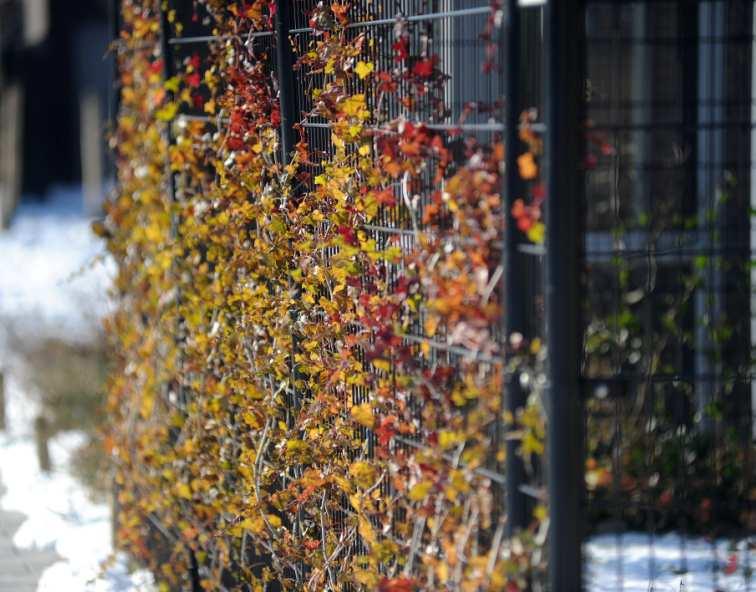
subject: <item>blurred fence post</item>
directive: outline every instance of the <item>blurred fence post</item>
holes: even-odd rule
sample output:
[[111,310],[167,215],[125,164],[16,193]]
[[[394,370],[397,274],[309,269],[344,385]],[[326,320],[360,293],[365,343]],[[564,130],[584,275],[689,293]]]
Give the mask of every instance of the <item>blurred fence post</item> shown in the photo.
[[21,189],[22,161],[21,150],[22,152],[23,100],[24,95],[21,85],[14,83],[5,87],[0,75],[0,229],[8,227],[18,202]]
[[5,379],[4,376],[4,372],[0,369],[0,431],[3,431],[7,429],[6,412]]
[[100,99],[96,90],[85,90],[79,100],[81,169],[86,213],[97,216],[101,211],[104,198],[102,150],[102,143],[103,131],[101,127],[101,112]]
[[40,472],[48,473],[52,471],[52,463],[49,448],[50,429],[48,420],[43,416],[38,416],[34,421],[35,441]]

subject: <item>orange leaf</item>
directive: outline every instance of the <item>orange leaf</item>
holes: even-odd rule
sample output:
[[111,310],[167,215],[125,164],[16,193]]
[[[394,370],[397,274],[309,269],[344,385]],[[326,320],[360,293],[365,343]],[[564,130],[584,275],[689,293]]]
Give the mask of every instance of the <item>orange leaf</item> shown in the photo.
[[537,175],[538,169],[532,153],[528,152],[520,156],[517,160],[520,174],[523,179],[528,180],[534,179]]

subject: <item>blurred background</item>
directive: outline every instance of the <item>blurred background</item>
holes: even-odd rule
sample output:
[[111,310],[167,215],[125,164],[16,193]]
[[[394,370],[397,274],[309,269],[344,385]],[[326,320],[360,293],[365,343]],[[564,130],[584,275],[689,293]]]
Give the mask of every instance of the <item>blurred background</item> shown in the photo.
[[2,166],[0,170],[0,219],[4,227],[8,226],[20,197],[43,199],[53,187],[63,185],[83,185],[87,211],[94,214],[100,205],[106,180],[110,176],[102,131],[109,116],[114,95],[111,80],[113,66],[107,50],[112,28],[112,3],[107,0],[78,0],[74,2],[55,0],[0,0],[0,46],[2,53],[2,67],[0,71],[0,150]]
[[90,230],[91,221],[101,214],[103,201],[112,184],[113,170],[107,150],[107,133],[114,106],[113,61],[109,48],[114,28],[114,3],[106,0],[0,0],[0,251],[4,263],[0,276],[0,592],[140,589],[116,560],[104,572],[100,564],[111,554],[109,475],[102,432],[107,351],[101,325],[108,308],[107,290],[111,271],[102,246]]

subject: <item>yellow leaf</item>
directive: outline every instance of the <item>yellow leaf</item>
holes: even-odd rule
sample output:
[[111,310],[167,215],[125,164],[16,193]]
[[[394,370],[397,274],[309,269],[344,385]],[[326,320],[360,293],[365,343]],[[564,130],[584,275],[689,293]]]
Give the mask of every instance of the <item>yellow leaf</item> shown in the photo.
[[175,76],[165,81],[164,88],[168,91],[175,93],[179,92],[180,84],[180,78],[177,76]]
[[360,512],[362,507],[362,497],[358,494],[353,494],[349,496],[349,500],[352,507],[358,512]]
[[390,372],[391,366],[390,361],[383,358],[377,358],[372,360],[372,364],[378,369],[386,372]]
[[175,103],[168,103],[156,112],[155,115],[158,120],[165,122],[169,122],[173,120],[176,116],[178,112],[178,105]]
[[463,434],[457,432],[446,430],[441,430],[438,435],[438,442],[441,449],[445,450],[465,441]]
[[364,403],[362,404],[353,406],[350,410],[350,414],[355,421],[364,427],[371,428],[374,426],[374,422],[373,409],[370,403]]
[[358,61],[355,70],[361,80],[363,80],[368,76],[374,71],[374,64],[371,62]]
[[366,489],[370,487],[375,483],[376,477],[376,470],[374,466],[364,461],[358,461],[351,464],[349,470],[350,475],[354,478],[356,483],[361,487]]
[[364,94],[356,94],[358,95],[350,96],[343,100],[342,105],[342,109],[345,115],[363,119],[368,119],[370,115],[366,107],[366,99]]
[[366,518],[360,515],[359,520],[359,525],[358,530],[360,535],[364,540],[370,544],[375,544],[377,539],[376,538],[375,532],[370,521]]
[[295,439],[288,439],[286,443],[285,457],[289,460],[304,461],[308,458],[309,451],[309,447],[307,443],[301,440]]
[[187,499],[192,499],[192,493],[190,487],[185,483],[178,483],[176,487],[177,494],[182,498]]
[[448,564],[444,561],[440,561],[436,567],[436,574],[438,578],[441,583],[445,583],[449,578],[449,569]]
[[530,432],[526,432],[523,438],[522,443],[522,453],[527,456],[534,454],[541,455],[544,451],[544,447],[543,443]]
[[533,243],[542,244],[545,238],[545,225],[540,222],[535,222],[527,232],[527,236]]
[[268,521],[273,528],[277,528],[281,527],[282,523],[281,518],[278,516],[274,514],[268,514],[267,517]]
[[331,138],[333,145],[338,148],[344,149],[346,145],[344,141],[338,134],[334,133],[332,133]]
[[258,429],[261,427],[261,423],[254,413],[247,412],[242,413],[242,418],[246,424],[254,429]]
[[378,574],[366,569],[356,568],[354,571],[354,578],[356,582],[365,586],[369,589],[375,589],[378,584],[379,580]]
[[429,315],[425,321],[425,328],[426,334],[430,337],[435,336],[439,323],[440,319],[437,315]]
[[265,528],[265,524],[261,516],[259,516],[253,519],[247,518],[241,522],[240,527],[245,530],[249,531],[255,534],[261,534]]
[[418,483],[411,488],[408,494],[409,500],[417,502],[424,500],[427,496],[431,489],[432,485],[429,481],[423,481]]
[[364,144],[359,147],[359,154],[363,156],[367,156],[370,154],[371,150],[371,146],[368,144]]
[[[341,476],[334,476],[333,481],[346,493],[351,494],[352,488],[348,480]],[[360,508],[355,508],[358,509]]]

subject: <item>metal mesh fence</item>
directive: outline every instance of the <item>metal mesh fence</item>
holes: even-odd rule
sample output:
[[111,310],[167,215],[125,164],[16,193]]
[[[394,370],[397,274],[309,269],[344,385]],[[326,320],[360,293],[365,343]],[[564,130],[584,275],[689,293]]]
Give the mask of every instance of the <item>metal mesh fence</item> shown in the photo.
[[586,405],[588,516],[590,532],[599,534],[588,541],[588,589],[639,590],[745,590],[751,587],[752,538],[752,425],[751,260],[753,3],[749,2],[588,2],[586,10],[587,128],[585,239],[585,354],[583,365]]
[[[502,220],[501,233],[484,244],[493,300],[508,312],[493,331],[496,348],[485,352],[459,338],[455,325],[434,325],[421,307],[406,318],[400,334],[403,372],[410,367],[419,376],[476,372],[493,380],[504,375],[502,406],[515,413],[546,378],[542,356],[532,367],[513,364],[512,343],[549,341],[548,293],[545,267],[557,265],[559,250],[580,252],[580,269],[574,279],[579,305],[562,313],[581,319],[574,360],[583,410],[571,433],[584,438],[584,452],[565,486],[585,491],[580,514],[559,517],[573,535],[556,537],[549,549],[551,559],[583,546],[583,562],[573,566],[587,590],[751,590],[754,540],[753,486],[752,284],[753,198],[754,9],[748,1],[564,2],[586,28],[575,33],[584,75],[575,86],[585,94],[571,99],[580,107],[560,111],[553,70],[559,60],[549,36],[559,26],[549,6],[470,0],[368,0],[350,3],[347,36],[365,36],[362,57],[379,71],[391,71],[400,37],[408,54],[431,57],[444,76],[420,94],[410,81],[399,82],[393,93],[379,93],[368,82],[352,81],[352,93],[365,93],[371,114],[367,125],[382,134],[397,120],[437,132],[455,157],[452,169],[474,150],[489,151],[506,140],[507,154],[501,160],[505,204],[496,213]],[[311,156],[300,192],[312,191],[335,151],[331,122],[319,113],[312,90],[323,86],[323,75],[297,66],[282,75],[277,69],[279,43],[290,43],[295,62],[318,41],[324,23],[312,23],[317,0],[292,0],[282,27],[288,39],[279,39],[275,30],[234,31],[250,63],[265,62],[284,115],[293,114],[291,131],[307,142]],[[565,148],[550,135],[564,117],[581,133],[579,165],[564,173],[581,188],[576,244],[540,244],[513,211],[528,190],[515,172],[527,141],[519,132],[526,123],[534,138],[546,138],[546,170],[556,170]],[[417,250],[420,235],[435,249],[467,239],[453,227],[424,222],[442,186],[430,167],[409,186],[399,177],[376,218],[360,229],[382,249],[396,245],[404,254]],[[522,462],[519,441],[508,444],[507,460],[489,455],[476,471],[495,484],[495,514],[511,533],[528,525],[534,507],[559,489],[545,479],[560,458],[559,442],[548,442],[545,458]],[[200,4],[175,0],[162,7],[166,77],[222,48],[223,36],[212,30]],[[226,570],[227,589],[243,585],[238,563],[265,563],[242,548]],[[534,564],[527,575],[531,589],[569,590],[552,571],[551,580]],[[396,456],[439,444],[413,435],[393,435]],[[227,122],[205,114],[200,98],[177,121],[201,121],[222,131]],[[509,429],[504,413],[489,435],[493,448],[504,446]],[[407,399],[407,414],[418,427],[426,420],[422,398]],[[350,504],[345,497],[342,510],[330,513],[327,526],[340,536]],[[566,395],[556,388],[542,403],[552,425],[560,421],[554,401]],[[363,352],[364,369],[385,378],[397,370],[394,362],[378,371]],[[383,268],[389,287],[402,279],[400,262]],[[373,456],[380,436],[364,427],[359,434]],[[170,183],[200,191],[204,180],[175,176]],[[354,385],[350,403],[357,406],[369,398],[364,386]],[[548,179],[548,201],[561,199],[555,176]],[[290,404],[295,409],[310,393],[291,393]],[[510,20],[508,27],[492,26],[492,15]],[[364,554],[364,543],[356,536],[351,552]],[[384,482],[381,492],[390,499],[393,486]],[[481,533],[481,544],[490,544],[493,532]],[[295,338],[293,358],[302,353]]]

